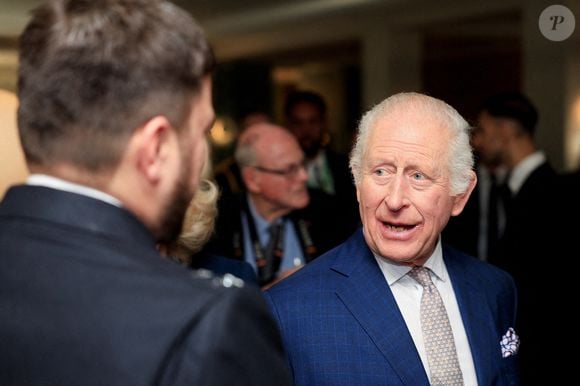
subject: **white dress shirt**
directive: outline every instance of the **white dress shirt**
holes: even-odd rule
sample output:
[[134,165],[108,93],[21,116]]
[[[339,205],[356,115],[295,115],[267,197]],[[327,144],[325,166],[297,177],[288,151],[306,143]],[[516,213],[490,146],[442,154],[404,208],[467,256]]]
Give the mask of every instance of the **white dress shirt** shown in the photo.
[[[428,376],[430,376],[429,366],[422,333],[420,318],[420,305],[423,288],[419,283],[406,274],[411,270],[410,266],[395,264],[375,254],[375,257],[384,276],[391,289],[397,304],[401,312]],[[459,363],[463,376],[464,386],[477,386],[476,374],[470,347],[452,285],[442,257],[441,241],[440,239],[433,254],[423,266],[431,269],[431,278],[440,293],[449,318],[455,342]]]

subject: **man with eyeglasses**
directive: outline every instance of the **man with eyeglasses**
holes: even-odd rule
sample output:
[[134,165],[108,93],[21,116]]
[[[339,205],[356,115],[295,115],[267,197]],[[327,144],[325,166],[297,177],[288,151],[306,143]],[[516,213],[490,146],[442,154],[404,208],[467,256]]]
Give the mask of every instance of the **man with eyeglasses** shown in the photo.
[[333,207],[333,197],[319,191],[309,191],[307,187],[308,174],[305,168],[305,157],[295,137],[285,128],[268,123],[252,125],[239,139],[235,154],[235,158],[241,170],[247,192],[231,197],[224,197],[219,204],[219,214],[214,237],[206,247],[207,252],[247,261],[254,267],[261,286],[266,287],[292,273],[325,251],[339,243],[337,236],[342,236],[341,224],[329,225],[328,221],[336,222],[329,212]]

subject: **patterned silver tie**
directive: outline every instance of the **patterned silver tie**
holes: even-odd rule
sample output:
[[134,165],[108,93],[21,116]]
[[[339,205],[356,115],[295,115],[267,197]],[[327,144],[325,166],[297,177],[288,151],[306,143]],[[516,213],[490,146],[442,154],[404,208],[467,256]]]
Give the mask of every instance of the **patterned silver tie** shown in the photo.
[[407,274],[412,278],[418,282],[423,288],[423,292],[421,300],[420,313],[421,324],[423,335],[430,371],[431,385],[459,386],[463,384],[463,380],[450,323],[446,310],[439,293],[432,281],[430,277],[429,269],[422,267],[415,267]]

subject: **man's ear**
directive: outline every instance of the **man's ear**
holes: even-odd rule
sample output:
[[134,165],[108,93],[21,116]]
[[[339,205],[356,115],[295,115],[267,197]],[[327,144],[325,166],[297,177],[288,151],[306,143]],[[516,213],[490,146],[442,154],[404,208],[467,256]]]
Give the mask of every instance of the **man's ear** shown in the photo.
[[259,185],[256,180],[258,178],[257,174],[253,168],[249,167],[243,167],[241,171],[242,178],[246,187],[247,190],[254,193],[259,191]]
[[175,142],[174,131],[166,116],[156,116],[148,121],[134,134],[135,160],[138,170],[152,183],[157,184],[164,173],[164,166],[172,150],[171,145],[173,140]]
[[453,197],[453,204],[451,214],[451,216],[456,216],[460,214],[463,210],[467,202],[477,183],[477,177],[475,172],[472,169],[470,172],[471,178],[470,182],[465,192],[458,194]]

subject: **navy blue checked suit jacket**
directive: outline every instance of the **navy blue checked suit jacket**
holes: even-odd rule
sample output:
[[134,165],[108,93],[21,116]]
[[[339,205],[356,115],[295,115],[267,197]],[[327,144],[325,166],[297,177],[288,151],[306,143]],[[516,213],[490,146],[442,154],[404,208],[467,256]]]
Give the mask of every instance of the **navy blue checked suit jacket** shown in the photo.
[[[390,289],[359,229],[350,239],[271,288],[265,295],[279,324],[295,385],[305,386],[402,385],[415,386],[428,385],[428,379],[412,339]],[[479,385],[517,385],[516,355],[503,359],[500,345],[501,338],[515,322],[516,292],[513,281],[509,275],[497,268],[444,246],[443,256],[453,285],[471,349]]]

